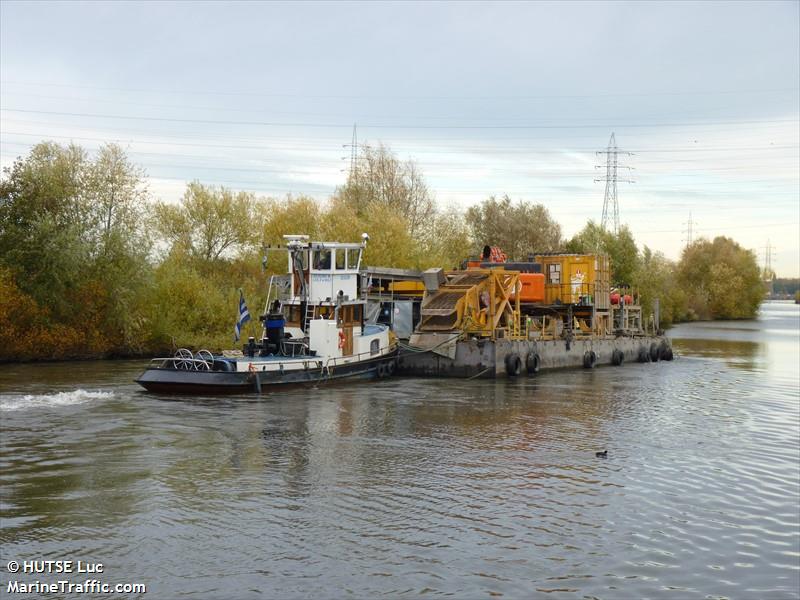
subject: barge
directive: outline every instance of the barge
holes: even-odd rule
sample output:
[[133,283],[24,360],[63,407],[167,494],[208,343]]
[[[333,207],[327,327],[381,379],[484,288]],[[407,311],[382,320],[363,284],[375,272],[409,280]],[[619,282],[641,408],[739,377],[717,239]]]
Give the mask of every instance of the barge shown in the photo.
[[[610,286],[610,266],[608,257],[600,254],[544,254],[531,256],[527,262],[509,262],[501,249],[486,246],[480,259],[465,261],[460,270],[446,272],[441,269],[432,269],[418,274],[419,297],[413,311],[404,309],[416,317],[413,333],[401,342],[396,372],[401,375],[448,377],[493,377],[535,375],[542,370],[565,368],[594,368],[601,365],[621,366],[627,362],[651,362],[674,359],[671,344],[659,329],[658,301],[651,316],[644,320],[638,294],[633,290]],[[403,282],[406,290],[415,273],[371,268],[367,272],[388,290],[394,289],[391,277]],[[394,299],[373,295],[384,311]],[[402,306],[410,303],[407,291],[398,301]]]

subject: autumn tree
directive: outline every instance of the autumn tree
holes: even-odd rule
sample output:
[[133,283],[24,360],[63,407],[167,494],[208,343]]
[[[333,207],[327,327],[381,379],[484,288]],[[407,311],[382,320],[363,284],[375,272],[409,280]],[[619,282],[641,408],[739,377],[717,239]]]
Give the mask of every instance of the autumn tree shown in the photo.
[[499,199],[493,196],[468,209],[465,217],[474,241],[478,246],[491,245],[500,246],[510,258],[517,260],[526,260],[529,254],[556,251],[561,247],[561,226],[551,218],[548,210],[542,205],[520,200],[515,203],[506,195]]
[[145,190],[141,171],[129,162],[119,147],[111,145],[102,146],[93,160],[87,152],[75,145],[63,146],[45,141],[33,147],[27,157],[19,159],[5,171],[0,184],[0,267],[4,266],[15,288],[37,306],[45,328],[40,330],[39,340],[57,330],[88,352],[107,352],[133,338],[136,327],[136,299],[149,269],[147,258],[149,243],[142,224]]
[[677,281],[687,294],[690,311],[695,318],[708,319],[745,319],[754,317],[765,294],[765,289],[755,254],[743,248],[731,238],[719,236],[712,241],[701,239],[686,247],[683,252],[677,268]]
[[171,244],[173,249],[183,251],[195,258],[208,262],[216,261],[226,253],[233,253],[258,240],[259,236],[258,228],[254,226],[254,196],[247,192],[235,192],[224,187],[206,186],[196,181],[188,184],[180,204],[176,205],[158,201],[155,207],[155,224],[158,231]]
[[349,175],[345,185],[338,189],[335,195],[353,209],[357,215],[362,216],[371,211],[376,204],[398,213],[407,222],[410,235],[415,239],[419,239],[428,232],[436,209],[435,201],[417,165],[412,161],[401,162],[388,148],[381,144],[375,147],[366,146],[359,155],[357,166]]
[[92,250],[89,240],[89,210],[84,191],[89,159],[85,151],[74,145],[64,147],[54,143],[46,142],[34,146],[27,157],[17,159],[12,167],[4,169],[4,176],[0,184],[0,260],[14,273],[14,277],[23,292],[31,295],[37,302],[50,306],[60,317],[69,317],[76,308],[69,299],[69,292],[78,286]]

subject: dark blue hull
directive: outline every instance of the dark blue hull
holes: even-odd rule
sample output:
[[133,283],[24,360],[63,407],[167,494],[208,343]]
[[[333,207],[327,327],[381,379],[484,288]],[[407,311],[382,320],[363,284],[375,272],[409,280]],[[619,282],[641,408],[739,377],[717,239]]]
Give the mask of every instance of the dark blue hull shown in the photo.
[[169,368],[148,368],[134,381],[150,392],[168,394],[225,394],[268,393],[277,386],[310,385],[349,379],[370,379],[388,376],[394,373],[397,358],[392,355],[372,360],[332,367],[325,370],[317,368],[283,372],[278,371],[258,372],[199,371]]

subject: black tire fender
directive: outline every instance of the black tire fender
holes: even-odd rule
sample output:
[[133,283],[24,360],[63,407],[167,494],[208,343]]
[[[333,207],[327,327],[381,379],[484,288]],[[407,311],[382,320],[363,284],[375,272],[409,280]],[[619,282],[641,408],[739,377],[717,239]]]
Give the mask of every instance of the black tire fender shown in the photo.
[[621,366],[624,362],[624,352],[618,349],[614,349],[612,356],[612,364],[615,366]]
[[650,362],[650,354],[648,349],[644,346],[639,348],[637,359],[639,363],[644,363]]
[[597,360],[597,354],[592,350],[584,352],[583,363],[584,368],[591,369],[595,367]]
[[532,352],[527,355],[526,361],[526,368],[528,375],[534,375],[539,372],[540,368],[541,360],[539,354]]
[[659,345],[654,341],[650,346],[649,353],[651,362],[658,362],[661,357],[661,350]]
[[511,353],[505,356],[505,363],[506,371],[507,375],[514,377],[520,375],[522,367],[522,362],[518,354],[514,353]]

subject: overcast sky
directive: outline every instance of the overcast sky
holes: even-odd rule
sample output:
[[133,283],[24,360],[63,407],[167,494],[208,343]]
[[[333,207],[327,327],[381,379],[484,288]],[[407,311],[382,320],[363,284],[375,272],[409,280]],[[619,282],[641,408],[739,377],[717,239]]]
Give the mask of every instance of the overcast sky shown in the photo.
[[418,163],[439,203],[464,208],[494,194],[544,203],[569,236],[603,212],[602,155],[613,131],[620,148],[634,154],[620,156],[620,176],[619,205],[621,222],[629,224],[638,242],[677,258],[685,241],[690,210],[696,236],[728,235],[758,253],[762,265],[768,241],[773,245],[773,266],[781,277],[800,273],[800,2],[788,2],[348,3],[26,3],[0,2],[0,160],[5,167],[43,138],[95,149],[105,141],[119,141],[148,173],[152,192],[164,200],[177,201],[190,179],[274,196],[290,192],[325,199],[345,180],[354,122],[360,143],[383,144]]

